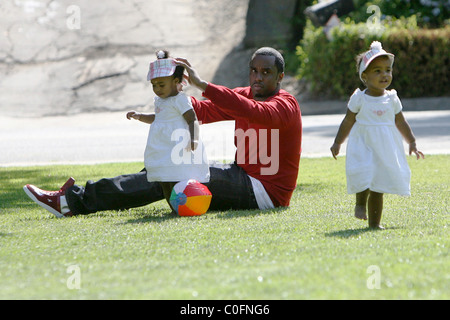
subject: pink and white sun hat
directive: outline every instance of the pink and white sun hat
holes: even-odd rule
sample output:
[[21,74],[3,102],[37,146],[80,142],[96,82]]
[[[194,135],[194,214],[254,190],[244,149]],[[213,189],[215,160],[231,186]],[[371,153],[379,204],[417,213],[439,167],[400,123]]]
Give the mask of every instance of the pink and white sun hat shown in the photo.
[[382,44],[378,41],[373,41],[370,47],[370,50],[365,53],[361,61],[359,68],[359,75],[362,82],[361,74],[367,69],[367,68],[372,61],[376,58],[380,56],[388,56],[392,61],[393,63],[394,59],[394,55],[385,51],[382,47]]
[[172,76],[174,73],[177,66],[173,58],[162,58],[164,53],[163,51],[159,51],[157,55],[158,59],[150,64],[149,69],[149,71],[147,75],[147,81],[149,81],[156,78],[163,77]]

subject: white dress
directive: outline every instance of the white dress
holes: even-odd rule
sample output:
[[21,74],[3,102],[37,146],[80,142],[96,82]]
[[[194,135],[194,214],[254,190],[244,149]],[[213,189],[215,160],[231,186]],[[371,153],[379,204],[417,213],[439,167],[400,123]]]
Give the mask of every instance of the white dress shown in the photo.
[[402,105],[395,90],[386,91],[386,95],[379,97],[372,97],[357,88],[349,100],[348,107],[352,112],[357,113],[355,123],[349,135],[346,153],[346,165],[347,189],[349,194],[357,193],[369,189],[374,192],[404,195],[410,195],[410,179],[411,173],[406,158],[402,137],[395,124],[395,115],[402,111]]
[[190,141],[189,127],[183,116],[185,112],[193,108],[191,101],[184,93],[180,92],[178,95],[163,99],[156,96],[154,101],[155,111],[155,120],[150,126],[146,149],[144,158],[148,181],[171,182],[175,182],[190,179],[195,179],[202,183],[208,182],[210,176],[208,162],[205,148],[200,138],[198,145],[195,151],[185,151]]

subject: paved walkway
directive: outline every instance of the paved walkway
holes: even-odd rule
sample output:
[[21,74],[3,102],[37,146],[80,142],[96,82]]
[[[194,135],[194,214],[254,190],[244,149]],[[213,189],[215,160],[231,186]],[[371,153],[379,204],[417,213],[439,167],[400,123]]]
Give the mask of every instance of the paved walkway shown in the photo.
[[[0,116],[0,166],[21,166],[55,164],[66,164],[142,161],[148,132],[148,126],[137,121],[126,120],[124,112],[110,112],[108,113],[95,113],[70,116],[34,118],[13,118]],[[419,149],[426,154],[450,154],[450,109],[440,111],[424,111],[404,112],[405,116],[413,129],[417,139]],[[330,156],[329,148],[333,141],[339,125],[343,118],[342,113],[332,115],[319,115],[303,116],[303,157],[313,157]],[[230,160],[234,159],[233,130],[234,122],[223,122],[201,126],[201,133],[206,145],[209,159],[225,159]]]

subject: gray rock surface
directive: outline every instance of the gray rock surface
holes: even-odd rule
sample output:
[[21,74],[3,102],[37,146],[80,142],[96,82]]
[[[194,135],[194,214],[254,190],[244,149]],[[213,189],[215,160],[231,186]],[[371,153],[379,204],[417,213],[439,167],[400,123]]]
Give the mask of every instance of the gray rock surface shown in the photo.
[[[153,93],[145,79],[149,62],[155,59],[154,51],[166,47],[174,57],[186,57],[205,79],[212,79],[224,58],[241,43],[245,33],[245,21],[248,0],[213,1],[205,0],[126,0],[93,1],[83,0],[3,0],[0,4],[0,99],[0,114],[12,116],[17,115],[32,117],[75,114],[94,111],[114,111],[145,108],[153,99]],[[199,93],[188,87],[186,93],[194,95]]]

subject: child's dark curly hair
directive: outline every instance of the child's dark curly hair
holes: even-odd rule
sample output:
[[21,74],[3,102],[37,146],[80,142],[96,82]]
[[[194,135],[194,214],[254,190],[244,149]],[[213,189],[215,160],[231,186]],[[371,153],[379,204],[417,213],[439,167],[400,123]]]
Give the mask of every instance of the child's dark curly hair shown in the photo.
[[[173,77],[179,80],[181,84],[182,80],[183,82],[184,67],[180,66],[177,66],[173,75]],[[165,59],[170,58],[169,51],[165,50],[159,50],[155,52],[158,59]]]
[[368,51],[361,53],[355,57],[356,65],[356,70],[358,73],[360,68],[361,62],[362,61],[364,57],[367,52]]

